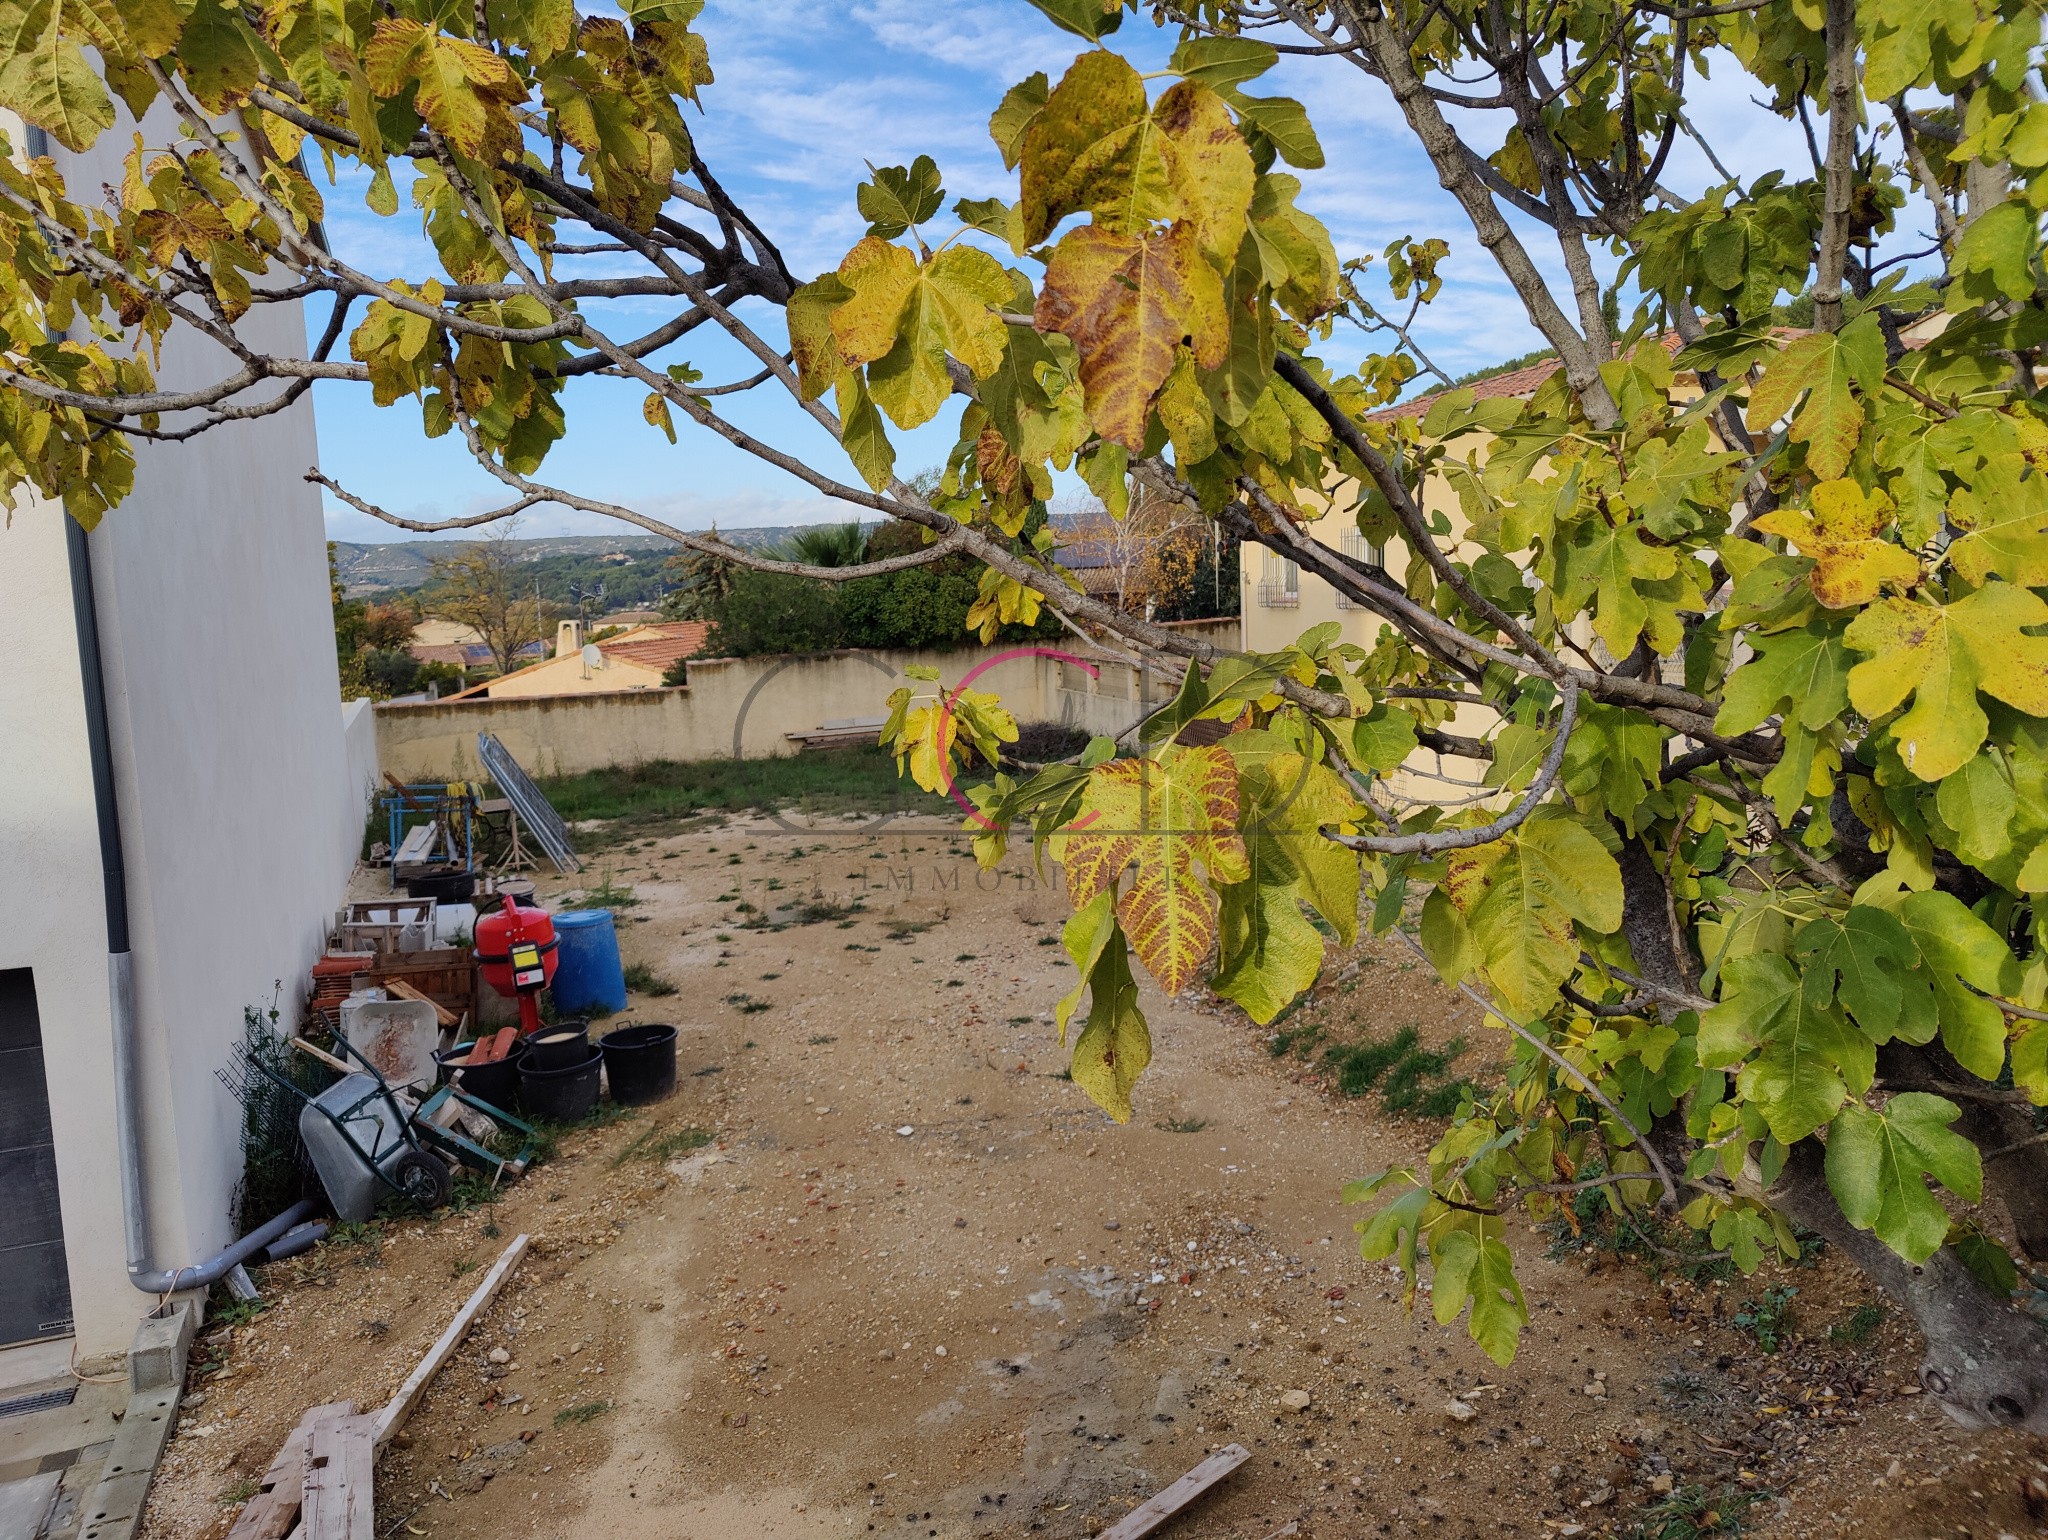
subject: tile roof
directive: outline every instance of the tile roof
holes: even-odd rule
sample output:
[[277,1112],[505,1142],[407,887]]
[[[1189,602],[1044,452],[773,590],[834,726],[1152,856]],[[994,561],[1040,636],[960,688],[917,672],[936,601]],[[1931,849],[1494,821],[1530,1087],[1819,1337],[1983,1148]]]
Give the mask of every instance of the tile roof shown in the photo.
[[[1471,390],[1475,400],[1528,397],[1562,365],[1552,356],[1529,366],[1455,388]],[[1399,404],[1382,408],[1367,414],[1367,419],[1381,421],[1423,417],[1435,402],[1449,391],[1438,390]],[[1667,353],[1675,353],[1683,345],[1677,331],[1667,331],[1659,340]],[[1797,336],[1795,329],[1774,328],[1779,335]]]
[[602,641],[597,644],[606,656],[664,672],[677,660],[697,655],[705,645],[711,627],[703,620],[665,623],[640,627],[617,639]]

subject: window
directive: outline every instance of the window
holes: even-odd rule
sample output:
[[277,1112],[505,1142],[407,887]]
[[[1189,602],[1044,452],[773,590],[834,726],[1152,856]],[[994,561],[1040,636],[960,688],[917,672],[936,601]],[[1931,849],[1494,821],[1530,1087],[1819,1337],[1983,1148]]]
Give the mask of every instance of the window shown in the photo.
[[1300,602],[1300,575],[1298,563],[1267,550],[1264,554],[1263,576],[1259,585],[1258,598],[1260,606],[1274,608],[1297,608]]
[[[1384,570],[1385,544],[1367,541],[1355,526],[1341,533],[1340,548],[1343,555],[1355,562],[1361,562],[1370,567]],[[1337,607],[1341,610],[1351,610],[1359,607],[1356,602],[1340,592],[1337,596]]]

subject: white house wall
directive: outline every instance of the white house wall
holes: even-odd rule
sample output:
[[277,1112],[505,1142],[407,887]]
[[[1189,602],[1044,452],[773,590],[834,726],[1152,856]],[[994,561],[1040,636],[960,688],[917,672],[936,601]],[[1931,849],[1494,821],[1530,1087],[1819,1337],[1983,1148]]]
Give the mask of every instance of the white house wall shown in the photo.
[[[279,415],[222,428],[186,445],[139,446],[136,492],[90,536],[129,894],[139,1024],[143,1119],[158,1266],[183,1266],[232,1240],[231,1198],[241,1173],[239,1106],[216,1077],[240,1039],[244,1006],[268,1007],[278,983],[290,1022],[361,839],[365,804],[344,742],[319,495],[302,477],[318,456],[310,395]],[[0,953],[0,967],[33,966],[40,1000],[79,1353],[124,1350],[146,1301],[126,1282],[112,1093],[102,888],[61,510],[30,503],[0,535],[0,576],[16,650],[0,683]],[[257,347],[304,350],[304,320],[294,305],[255,308],[241,330]],[[125,123],[65,166],[74,188],[119,182]],[[168,348],[160,379],[169,389],[210,378],[222,355],[191,341]]]

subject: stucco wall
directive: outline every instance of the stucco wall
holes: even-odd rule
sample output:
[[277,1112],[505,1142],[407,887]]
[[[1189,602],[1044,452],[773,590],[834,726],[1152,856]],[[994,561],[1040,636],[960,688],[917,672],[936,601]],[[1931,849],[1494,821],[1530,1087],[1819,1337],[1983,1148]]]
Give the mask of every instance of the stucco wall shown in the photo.
[[777,756],[799,751],[786,735],[814,730],[829,722],[886,716],[888,696],[916,665],[936,668],[949,689],[975,673],[973,688],[996,692],[1020,721],[1059,721],[1097,733],[1116,734],[1171,696],[1180,678],[1155,672],[1146,680],[1127,662],[1090,652],[1081,664],[1048,654],[1068,649],[1056,645],[1050,649],[990,648],[954,652],[868,651],[785,658],[721,659],[691,662],[687,688],[430,703],[386,703],[375,708],[380,769],[407,781],[481,777],[474,746],[479,731],[496,734],[530,774],[541,777],[654,761]]
[[[179,1266],[231,1240],[230,1202],[241,1170],[238,1108],[215,1077],[240,1037],[244,1005],[268,1006],[280,978],[289,1013],[350,870],[364,816],[344,738],[318,495],[301,477],[318,457],[310,397],[278,415],[217,430],[186,446],[139,446],[135,493],[90,536],[130,902],[155,1261]],[[29,501],[0,532],[0,577],[16,651],[0,685],[0,929],[0,967],[32,967],[41,1009],[79,1353],[124,1351],[147,1301],[126,1282],[112,1087],[103,895],[61,509]],[[85,156],[63,158],[74,188],[118,181],[131,130],[124,121]],[[303,321],[296,305],[256,307],[242,329],[256,346],[304,350]],[[168,389],[214,377],[225,357],[211,346],[174,338],[159,375]],[[175,129],[153,118],[144,126],[151,142],[169,142]]]

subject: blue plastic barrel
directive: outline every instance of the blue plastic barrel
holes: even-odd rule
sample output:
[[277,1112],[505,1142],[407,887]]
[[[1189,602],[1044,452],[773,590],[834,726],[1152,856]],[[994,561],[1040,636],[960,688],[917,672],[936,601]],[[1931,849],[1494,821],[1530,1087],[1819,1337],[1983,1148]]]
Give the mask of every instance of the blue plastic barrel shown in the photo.
[[612,1012],[624,1010],[627,1000],[613,913],[606,909],[561,911],[554,916],[558,964],[550,985],[557,1013],[574,1013],[601,1009]]

